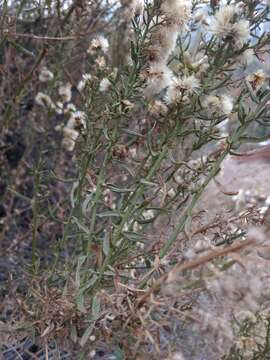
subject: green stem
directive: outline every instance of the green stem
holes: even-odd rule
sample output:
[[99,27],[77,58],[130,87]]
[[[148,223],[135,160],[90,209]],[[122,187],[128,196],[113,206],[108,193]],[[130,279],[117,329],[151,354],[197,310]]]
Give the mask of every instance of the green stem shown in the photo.
[[173,232],[165,244],[161,249],[159,255],[161,259],[166,256],[171,247],[175,242],[177,238],[179,233],[183,230],[186,224],[189,220],[191,218],[192,212],[197,203],[205,189],[208,185],[211,180],[215,177],[219,170],[221,164],[230,151],[229,146],[220,156],[216,161],[210,172],[204,182],[196,192],[191,201],[189,205],[184,212],[181,217]]

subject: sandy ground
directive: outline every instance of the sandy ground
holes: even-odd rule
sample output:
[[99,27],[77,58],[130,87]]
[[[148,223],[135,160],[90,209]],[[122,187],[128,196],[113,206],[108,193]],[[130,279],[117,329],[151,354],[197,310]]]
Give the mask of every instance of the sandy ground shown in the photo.
[[[232,194],[239,192],[246,193],[250,193],[251,196],[266,198],[270,195],[270,160],[269,163],[266,159],[258,160],[249,160],[245,162],[240,162],[233,157],[228,157],[224,162],[220,174],[215,178],[221,186],[220,188],[215,181],[211,182],[202,197],[200,204],[200,208],[204,208],[207,203],[207,211],[213,215],[223,212],[223,206],[230,208],[232,207],[234,202]],[[229,194],[225,196],[224,192]]]

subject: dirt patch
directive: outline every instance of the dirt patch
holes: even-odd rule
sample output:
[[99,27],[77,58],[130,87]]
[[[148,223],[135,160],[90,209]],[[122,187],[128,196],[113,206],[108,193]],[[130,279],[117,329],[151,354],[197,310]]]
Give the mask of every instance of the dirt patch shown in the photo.
[[235,157],[228,157],[223,164],[220,173],[215,180],[211,182],[202,197],[199,207],[201,209],[206,209],[209,214],[213,215],[224,212],[224,205],[226,210],[230,210],[234,207],[236,194],[245,196],[260,198],[266,198],[270,193],[270,184],[269,180],[270,176],[270,162],[263,160],[240,162],[235,159]]

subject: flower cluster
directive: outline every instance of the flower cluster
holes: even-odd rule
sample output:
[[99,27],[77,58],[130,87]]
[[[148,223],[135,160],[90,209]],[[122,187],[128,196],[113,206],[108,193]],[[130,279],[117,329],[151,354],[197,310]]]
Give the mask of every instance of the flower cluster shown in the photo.
[[222,95],[211,95],[205,96],[202,103],[203,107],[208,111],[213,114],[214,113],[218,115],[228,115],[232,112],[233,106],[233,101],[231,97],[228,95],[224,94]]
[[94,54],[98,51],[101,51],[105,53],[107,52],[109,47],[109,43],[107,39],[103,36],[101,35],[99,35],[93,39],[92,40],[89,47],[87,51],[88,53],[93,55]]
[[232,40],[236,46],[240,47],[246,42],[247,42],[250,36],[250,30],[249,21],[244,19],[240,19],[241,11],[241,7],[234,5],[225,5],[220,8],[216,13],[209,28],[212,33],[222,40]]
[[168,89],[167,94],[167,101],[169,104],[174,103],[180,102],[188,99],[188,95],[192,94],[197,92],[200,86],[200,82],[193,74],[189,76],[184,76],[181,78],[173,78],[172,83]]
[[149,42],[147,49],[149,64],[145,77],[146,79],[146,87],[144,91],[146,97],[150,98],[159,93],[171,84],[173,75],[169,69],[167,63],[169,56],[175,48],[177,38],[180,30],[186,26],[191,14],[191,1],[187,0],[165,0],[161,5],[159,11],[159,21],[152,24],[152,29]]
[[85,118],[86,120],[86,115],[84,112],[80,111],[76,111],[71,113],[70,117],[67,123],[64,127],[63,129],[63,133],[64,139],[63,137],[62,145],[69,151],[73,151],[76,143],[76,141],[79,136],[80,132],[84,129],[86,129],[86,125]]

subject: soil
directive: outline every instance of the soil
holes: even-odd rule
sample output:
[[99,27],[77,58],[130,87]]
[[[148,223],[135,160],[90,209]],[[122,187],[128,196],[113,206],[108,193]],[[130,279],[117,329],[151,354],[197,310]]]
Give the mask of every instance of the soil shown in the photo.
[[219,174],[214,181],[211,182],[203,195],[200,204],[200,208],[207,209],[208,214],[213,216],[224,211],[224,206],[228,210],[235,206],[235,196],[240,192],[244,194],[249,198],[253,197],[265,199],[270,195],[270,183],[269,179],[270,175],[270,162],[266,159],[250,159],[247,161],[238,161],[235,157],[231,156],[224,161]]

